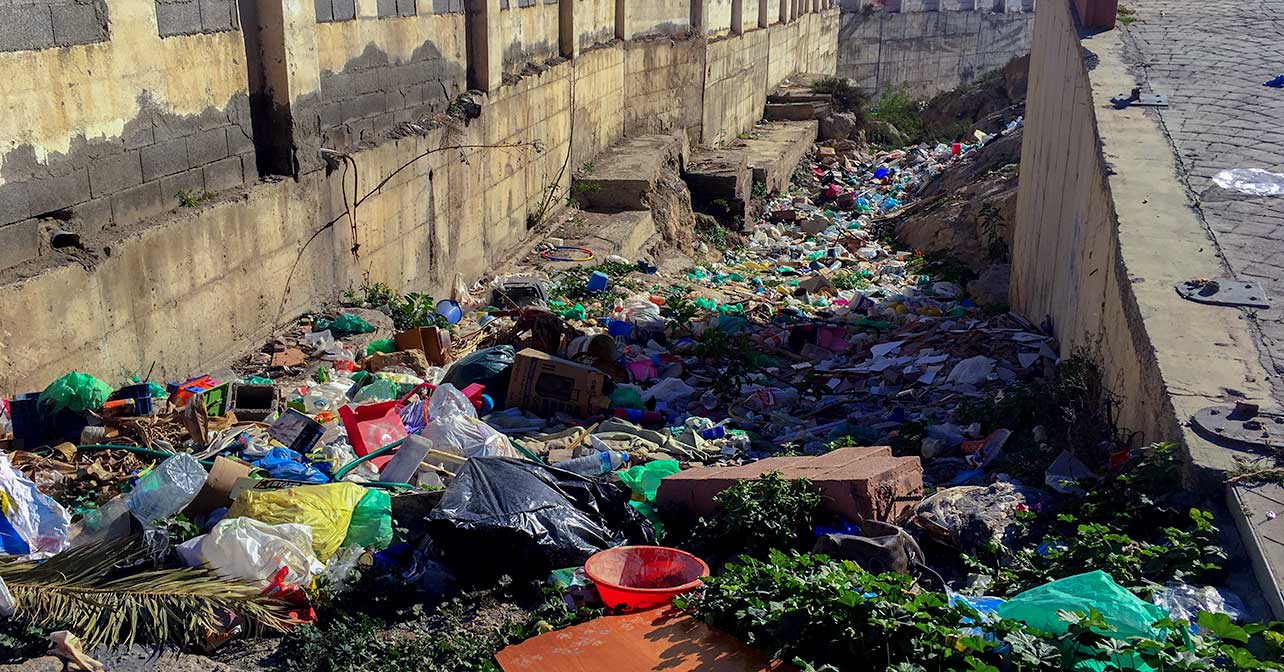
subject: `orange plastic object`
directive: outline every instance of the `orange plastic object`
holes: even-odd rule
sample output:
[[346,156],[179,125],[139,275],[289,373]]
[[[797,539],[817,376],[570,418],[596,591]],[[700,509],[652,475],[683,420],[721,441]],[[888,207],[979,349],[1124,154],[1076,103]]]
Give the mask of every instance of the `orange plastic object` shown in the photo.
[[595,584],[602,600],[609,609],[640,610],[667,604],[676,596],[699,587],[701,577],[709,575],[709,566],[696,556],[678,549],[656,546],[626,546],[606,550],[592,555],[585,564],[585,572]]

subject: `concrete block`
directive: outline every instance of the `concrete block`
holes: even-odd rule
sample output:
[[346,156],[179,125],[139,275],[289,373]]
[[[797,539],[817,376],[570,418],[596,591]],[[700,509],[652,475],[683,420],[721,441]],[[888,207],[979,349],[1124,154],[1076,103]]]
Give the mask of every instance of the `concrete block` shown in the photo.
[[202,29],[200,10],[197,0],[157,0],[156,5],[158,32],[161,37],[198,34]]
[[356,11],[355,0],[332,0],[333,8],[333,21],[340,21],[356,19]]
[[166,199],[162,198],[159,182],[145,182],[144,184],[125,190],[111,197],[111,207],[113,221],[118,224],[127,224],[160,212],[165,209]]
[[189,166],[196,167],[214,162],[229,156],[226,127],[202,132],[186,138],[187,148],[187,160]]
[[377,16],[380,18],[398,17],[397,8],[397,0],[376,0],[376,4]]
[[106,196],[124,189],[141,184],[143,180],[141,163],[140,150],[133,150],[118,155],[105,157],[92,161],[89,167],[89,175],[91,195],[96,198]]
[[229,0],[198,0],[201,19],[202,32],[207,33],[223,32],[239,29],[239,22],[236,4]]
[[439,13],[464,12],[463,0],[431,0],[431,13]]
[[159,180],[159,194],[164,202],[177,202],[179,191],[196,195],[205,190],[204,171],[200,168],[193,168],[174,175],[168,176]]
[[240,155],[252,152],[255,150],[253,139],[249,133],[249,127],[234,126],[229,126],[224,129],[229,154],[234,155]]
[[76,232],[86,236],[98,233],[110,223],[112,219],[110,197],[102,197],[93,199],[72,208],[73,217],[70,223],[70,228]]
[[90,200],[91,196],[87,169],[80,169],[59,177],[52,177],[29,182],[31,212],[34,217]]
[[52,20],[55,43],[60,46],[94,43],[104,41],[107,37],[107,29],[105,13],[101,17],[96,6],[91,3],[84,4],[76,3],[52,6]]
[[122,140],[125,150],[137,149],[153,143],[155,139],[152,121],[144,117],[127,123],[122,133]]
[[0,185],[0,225],[8,224],[26,219],[31,216],[31,208],[29,190],[29,185],[25,182],[11,182]]
[[921,462],[915,457],[896,458],[887,447],[842,448],[817,458],[770,458],[739,467],[710,467],[690,469],[665,478],[661,483],[657,498],[657,506],[694,516],[708,516],[716,512],[715,496],[740,480],[754,479],[774,470],[787,479],[807,478],[823,497],[823,508],[850,520],[873,519],[890,521],[922,499],[923,490]]
[[190,165],[187,154],[187,143],[185,138],[176,138],[140,149],[144,181],[150,182],[164,176],[174,174],[187,169]]
[[44,5],[0,7],[0,52],[42,49],[54,45],[54,37],[52,19],[50,8]]
[[330,22],[334,20],[332,4],[331,0],[314,0],[315,21],[320,22]]
[[417,5],[416,0],[397,0],[397,12],[399,16],[406,17],[417,15]]
[[36,220],[28,220],[18,223],[0,226],[0,270],[7,269],[35,258],[41,255],[43,248],[41,237],[41,224]]
[[216,192],[240,186],[245,183],[241,158],[233,156],[210,164],[204,167],[204,181],[206,190]]

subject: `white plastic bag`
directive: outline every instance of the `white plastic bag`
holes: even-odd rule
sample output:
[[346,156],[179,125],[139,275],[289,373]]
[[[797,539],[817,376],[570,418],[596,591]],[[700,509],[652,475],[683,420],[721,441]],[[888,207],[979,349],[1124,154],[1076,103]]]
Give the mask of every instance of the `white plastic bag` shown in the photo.
[[313,552],[311,527],[296,523],[270,524],[243,516],[222,520],[216,525],[200,544],[200,555],[207,566],[226,578],[243,579],[268,583],[283,566],[289,569],[283,582],[289,585],[309,585],[313,574],[321,572],[322,567]]
[[32,554],[53,555],[65,549],[69,542],[70,518],[66,510],[52,498],[40,492],[35,484],[13,468],[7,454],[0,453],[0,489],[3,517],[13,531],[5,530],[0,540],[0,554],[15,555],[27,555]]
[[1212,179],[1219,186],[1226,189],[1232,189],[1247,194],[1257,196],[1273,196],[1284,195],[1284,174],[1276,173],[1256,168],[1237,168],[1223,170],[1217,173]]
[[430,399],[428,409],[429,421],[420,434],[431,441],[434,449],[453,453],[467,458],[496,456],[507,457],[518,457],[505,436],[479,419],[471,402],[452,384],[446,383],[437,388]]
[[953,368],[947,378],[947,382],[970,385],[978,385],[986,381],[995,366],[996,360],[982,355],[960,361]]
[[666,378],[643,392],[642,396],[644,400],[656,399],[661,402],[669,403],[689,398],[698,391],[678,378]]

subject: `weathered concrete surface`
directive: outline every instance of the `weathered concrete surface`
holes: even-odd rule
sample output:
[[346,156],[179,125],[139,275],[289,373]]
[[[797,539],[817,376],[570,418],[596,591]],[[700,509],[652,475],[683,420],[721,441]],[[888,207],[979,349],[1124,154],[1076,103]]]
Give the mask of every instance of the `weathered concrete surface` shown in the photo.
[[841,21],[837,72],[839,76],[850,78],[867,93],[878,94],[890,90],[904,90],[917,97],[925,98],[970,82],[989,71],[1001,67],[1011,59],[1029,53],[1034,20],[1033,3],[1014,6],[1010,12],[991,11],[991,7],[957,5],[952,12],[943,2],[939,11],[912,11],[907,6],[898,11],[857,8],[844,9]]
[[574,214],[573,221],[562,230],[567,245],[582,247],[593,251],[596,257],[603,259],[612,254],[629,259],[637,259],[657,232],[655,220],[650,210],[639,210],[610,213],[580,212]]
[[[1193,213],[1225,266],[1218,273],[1262,283],[1273,303],[1271,309],[1245,312],[1224,308],[1224,319],[1233,319],[1239,329],[1232,333],[1237,346],[1252,337],[1258,347],[1256,362],[1246,347],[1236,348],[1243,367],[1255,380],[1244,392],[1265,406],[1280,407],[1284,395],[1284,289],[1284,203],[1277,197],[1252,197],[1218,187],[1210,180],[1220,169],[1251,166],[1277,172],[1284,171],[1284,131],[1281,127],[1281,103],[1276,91],[1262,87],[1262,81],[1276,72],[1282,56],[1280,35],[1284,28],[1284,2],[1272,0],[1262,3],[1230,2],[1215,7],[1158,0],[1129,3],[1138,20],[1121,31],[1125,61],[1136,78],[1170,97],[1171,107],[1155,111],[1155,118],[1175,153],[1177,176],[1193,206]],[[1284,506],[1284,486],[1267,484],[1231,487],[1227,501],[1254,564],[1254,570],[1277,617],[1284,615],[1284,598],[1279,589],[1284,568],[1284,521],[1269,515]],[[1219,463],[1223,450],[1194,444],[1191,455],[1201,461]],[[1193,404],[1177,404],[1179,416],[1205,402],[1195,396]],[[1207,387],[1198,389],[1208,398],[1225,397]]]
[[[1225,264],[1193,205],[1173,149],[1153,114],[1137,108],[1110,110],[1109,98],[1138,84],[1138,76],[1130,72],[1121,30],[1079,39],[1067,3],[1042,2],[1036,21],[1013,253],[1012,306],[1034,322],[1050,321],[1064,354],[1084,348],[1101,363],[1105,383],[1120,401],[1119,426],[1139,432],[1137,441],[1180,441],[1187,453],[1189,486],[1224,493],[1223,478],[1246,454],[1213,446],[1193,433],[1184,423],[1198,408],[1242,398],[1271,403],[1271,388],[1255,344],[1252,326],[1240,310],[1205,306],[1178,299],[1173,285],[1193,277],[1210,277],[1225,273]],[[1241,523],[1250,552],[1256,547],[1259,569],[1284,559],[1275,531],[1255,520]],[[1258,571],[1258,581],[1279,616],[1284,605],[1272,572]],[[1231,513],[1245,515],[1232,493]]]
[[[272,181],[231,190],[213,203],[142,218],[135,227],[104,230],[104,240],[78,255],[52,252],[50,264],[21,264],[0,285],[0,395],[40,389],[68,370],[90,371],[113,384],[150,369],[159,380],[213,367],[254,347],[277,325],[363,282],[382,282],[397,290],[442,291],[459,275],[470,282],[527,244],[530,228],[561,206],[575,172],[626,133],[631,98],[651,96],[651,91],[631,66],[659,62],[705,71],[705,41],[674,42],[664,39],[642,50],[615,43],[539,70],[476,96],[480,109],[474,119],[445,118],[398,137],[380,136],[351,152],[356,165],[333,172],[300,170],[297,180]],[[307,118],[309,99],[319,103],[323,71],[339,72],[373,42],[388,58],[387,69],[374,68],[376,84],[396,75],[403,60],[430,40],[446,58],[464,55],[468,16],[448,13],[378,19],[378,0],[357,0],[355,19],[317,25],[314,7],[291,3],[261,22],[279,32],[278,52],[264,63],[275,68],[265,79],[282,84],[280,103],[299,103],[297,119]],[[767,43],[767,69],[783,78],[803,66],[816,73],[835,48],[837,12],[829,10],[725,40],[733,44]],[[244,87],[245,71],[221,62],[227,78],[200,82],[198,62],[221,49],[231,32],[162,40],[190,46],[185,50],[158,49],[176,66],[191,65],[191,72],[116,78],[111,84],[161,82],[172,97],[170,110],[184,110],[174,99],[198,105],[225,80]],[[726,95],[728,100],[766,100],[767,81],[728,79],[708,90],[700,76],[692,90],[671,96],[692,106],[667,121],[688,136],[703,123],[739,125],[762,114],[722,106],[706,114],[709,95]],[[649,205],[656,230],[672,241],[691,237],[690,203],[675,171],[660,178]],[[107,46],[97,45],[61,53],[0,54],[0,60],[55,72],[59,58],[83,61],[110,73],[123,63],[101,57]],[[130,99],[113,91],[89,97],[74,124],[61,118],[62,129],[121,123],[111,102]],[[365,191],[381,184],[348,218],[343,195],[352,203],[354,181]],[[70,86],[31,88],[32,95],[80,96],[81,92]],[[34,111],[21,108],[36,136],[46,124]],[[655,55],[664,48],[684,52],[670,60]],[[55,133],[40,142],[71,142]],[[26,106],[28,96],[5,97]],[[760,92],[743,93],[738,87],[762,87]]]
[[684,133],[671,135],[650,135],[627,139],[611,147],[611,151],[576,173],[572,184],[571,197],[585,209],[591,211],[643,210],[647,208],[646,196],[653,190],[660,179],[666,164],[674,161],[684,166],[689,150]]
[[817,121],[800,121],[796,122],[775,122],[757,125],[745,143],[747,162],[752,174],[753,183],[765,184],[769,192],[778,192],[788,184],[794,171],[811,149],[817,137]]

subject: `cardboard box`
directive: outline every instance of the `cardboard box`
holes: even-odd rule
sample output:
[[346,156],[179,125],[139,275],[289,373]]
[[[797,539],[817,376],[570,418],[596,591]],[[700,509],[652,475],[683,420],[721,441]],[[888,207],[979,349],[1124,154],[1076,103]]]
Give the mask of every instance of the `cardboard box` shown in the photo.
[[394,337],[395,346],[400,351],[417,349],[423,351],[430,364],[438,366],[443,366],[453,361],[452,345],[449,331],[435,327],[420,327],[407,330],[398,334]]
[[218,508],[230,506],[233,501],[232,492],[238,480],[245,478],[249,478],[254,469],[251,465],[224,457],[219,455],[215,460],[205,484],[185,510],[188,514],[195,515],[204,514]]
[[506,405],[524,409],[546,417],[560,410],[583,418],[602,411],[609,407],[613,383],[607,375],[598,369],[547,354],[528,347],[517,354],[513,364]]

